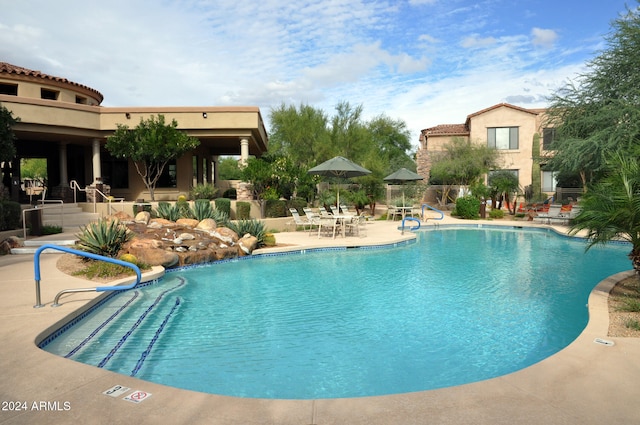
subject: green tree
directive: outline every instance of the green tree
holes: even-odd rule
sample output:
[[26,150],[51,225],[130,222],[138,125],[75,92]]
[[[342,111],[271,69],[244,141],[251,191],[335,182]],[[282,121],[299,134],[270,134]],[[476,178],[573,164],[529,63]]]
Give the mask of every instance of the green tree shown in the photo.
[[3,106],[0,106],[0,162],[10,161],[13,160],[16,155],[15,140],[16,139],[13,128],[20,120],[18,117],[13,117],[13,113]]
[[374,147],[377,148],[377,155],[381,156],[388,161],[387,175],[403,167],[415,171],[416,165],[414,161],[409,154],[412,148],[410,137],[410,133],[405,122],[401,120],[395,120],[384,115],[379,115],[366,124],[366,128]]
[[606,159],[615,151],[627,156],[638,156],[640,143],[640,49],[640,7],[628,10],[612,22],[612,32],[606,37],[607,48],[587,64],[587,71],[578,78],[577,82],[569,82],[552,96],[547,125],[555,127],[555,140],[552,146],[555,155],[549,159],[546,169],[579,173],[584,187],[600,178],[605,169]]
[[311,168],[315,165],[318,158],[325,154],[327,147],[331,145],[328,127],[328,118],[323,111],[308,105],[300,105],[298,109],[294,106],[287,106],[283,103],[277,108],[271,110],[270,115],[271,125],[269,143],[269,153],[275,155],[288,156],[293,164],[301,168]]
[[603,179],[590,188],[582,198],[581,203],[582,211],[575,219],[570,231],[571,235],[583,230],[587,231],[588,244],[587,249],[597,244],[603,244],[612,240],[620,238],[631,243],[632,247],[629,257],[636,273],[640,274],[640,163],[637,157],[625,157],[619,153],[614,156],[614,159],[607,163],[608,167]]
[[242,169],[242,180],[251,183],[254,195],[258,201],[261,209],[261,217],[264,218],[265,210],[265,203],[268,191],[274,183],[274,168],[272,163],[262,158],[249,158],[246,164]]
[[46,185],[47,175],[47,162],[46,158],[25,158],[20,161],[21,165],[20,166],[21,179],[30,179],[38,181],[44,185]]
[[449,202],[450,198],[449,194],[453,186],[467,186],[472,185],[477,182],[480,178],[490,170],[498,168],[499,154],[497,150],[488,147],[484,144],[475,144],[461,138],[454,138],[452,141],[444,146],[445,149],[440,156],[434,159],[430,173],[430,180],[431,184],[442,184],[444,188],[441,198],[438,202],[445,204]]
[[168,162],[181,156],[188,151],[197,147],[200,143],[198,139],[191,137],[177,129],[177,120],[172,120],[171,124],[166,124],[164,115],[152,116],[147,120],[141,119],[140,123],[132,131],[125,125],[118,125],[115,133],[107,138],[106,148],[114,157],[127,158],[133,161],[137,171],[150,193],[151,201],[155,200],[154,192],[156,184]]
[[219,159],[218,166],[219,169],[218,176],[220,180],[240,180],[242,177],[242,172],[238,164],[238,160],[232,157],[225,157]]
[[[509,214],[515,215],[516,211],[516,203],[517,195],[520,189],[518,177],[511,170],[498,170],[489,174],[488,181],[488,186],[490,187],[492,195],[492,205],[496,205],[496,197],[501,196],[497,208],[502,208],[502,200],[506,202]],[[513,198],[513,202],[511,202],[512,196]]]

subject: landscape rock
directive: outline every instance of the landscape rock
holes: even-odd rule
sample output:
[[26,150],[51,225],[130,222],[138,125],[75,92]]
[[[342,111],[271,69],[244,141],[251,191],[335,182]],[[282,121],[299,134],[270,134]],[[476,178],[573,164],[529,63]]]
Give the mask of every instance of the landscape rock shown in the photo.
[[216,229],[217,228],[217,224],[214,220],[210,218],[206,218],[206,219],[201,220],[195,228],[200,230],[207,231],[211,231]]
[[134,219],[135,222],[142,223],[148,223],[151,218],[150,212],[146,211],[142,211],[137,213]]
[[181,218],[176,221],[177,226],[183,226],[191,228],[195,228],[199,223],[199,221],[195,219]]
[[239,252],[240,255],[250,255],[256,247],[258,243],[258,239],[254,236],[247,234],[237,242],[240,249]]

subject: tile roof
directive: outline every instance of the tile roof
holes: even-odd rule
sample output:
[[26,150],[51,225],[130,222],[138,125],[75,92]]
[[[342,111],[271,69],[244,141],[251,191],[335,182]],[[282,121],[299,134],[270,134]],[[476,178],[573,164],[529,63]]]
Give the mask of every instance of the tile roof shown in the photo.
[[92,88],[67,80],[69,79],[49,75],[41,72],[41,71],[32,70],[14,65],[4,62],[0,62],[0,74],[10,74],[21,75],[40,79],[49,80],[78,87],[96,93],[102,102],[103,96],[99,91]]
[[427,136],[440,135],[469,135],[469,127],[465,124],[443,124],[422,130],[422,134]]

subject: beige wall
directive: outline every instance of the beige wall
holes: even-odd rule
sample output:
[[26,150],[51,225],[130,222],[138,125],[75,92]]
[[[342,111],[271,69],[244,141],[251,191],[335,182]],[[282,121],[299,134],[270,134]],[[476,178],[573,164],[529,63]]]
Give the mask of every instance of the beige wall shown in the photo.
[[505,106],[501,106],[470,118],[470,140],[474,143],[487,144],[487,129],[493,127],[518,127],[518,149],[510,150],[499,150],[501,157],[501,162],[500,167],[503,169],[518,170],[520,186],[523,188],[532,183],[532,150],[533,136],[539,131],[538,127],[538,115]]

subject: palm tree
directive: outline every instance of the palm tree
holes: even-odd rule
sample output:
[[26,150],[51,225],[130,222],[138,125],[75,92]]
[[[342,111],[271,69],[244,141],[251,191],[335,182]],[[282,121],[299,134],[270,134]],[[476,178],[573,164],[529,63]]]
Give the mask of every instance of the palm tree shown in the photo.
[[575,219],[570,231],[572,236],[582,230],[587,230],[588,245],[587,250],[597,244],[603,244],[614,239],[621,239],[630,242],[632,247],[629,257],[636,273],[640,275],[640,163],[638,159],[617,155],[609,164],[609,172],[605,178],[594,185],[584,196],[581,201],[582,211]]

